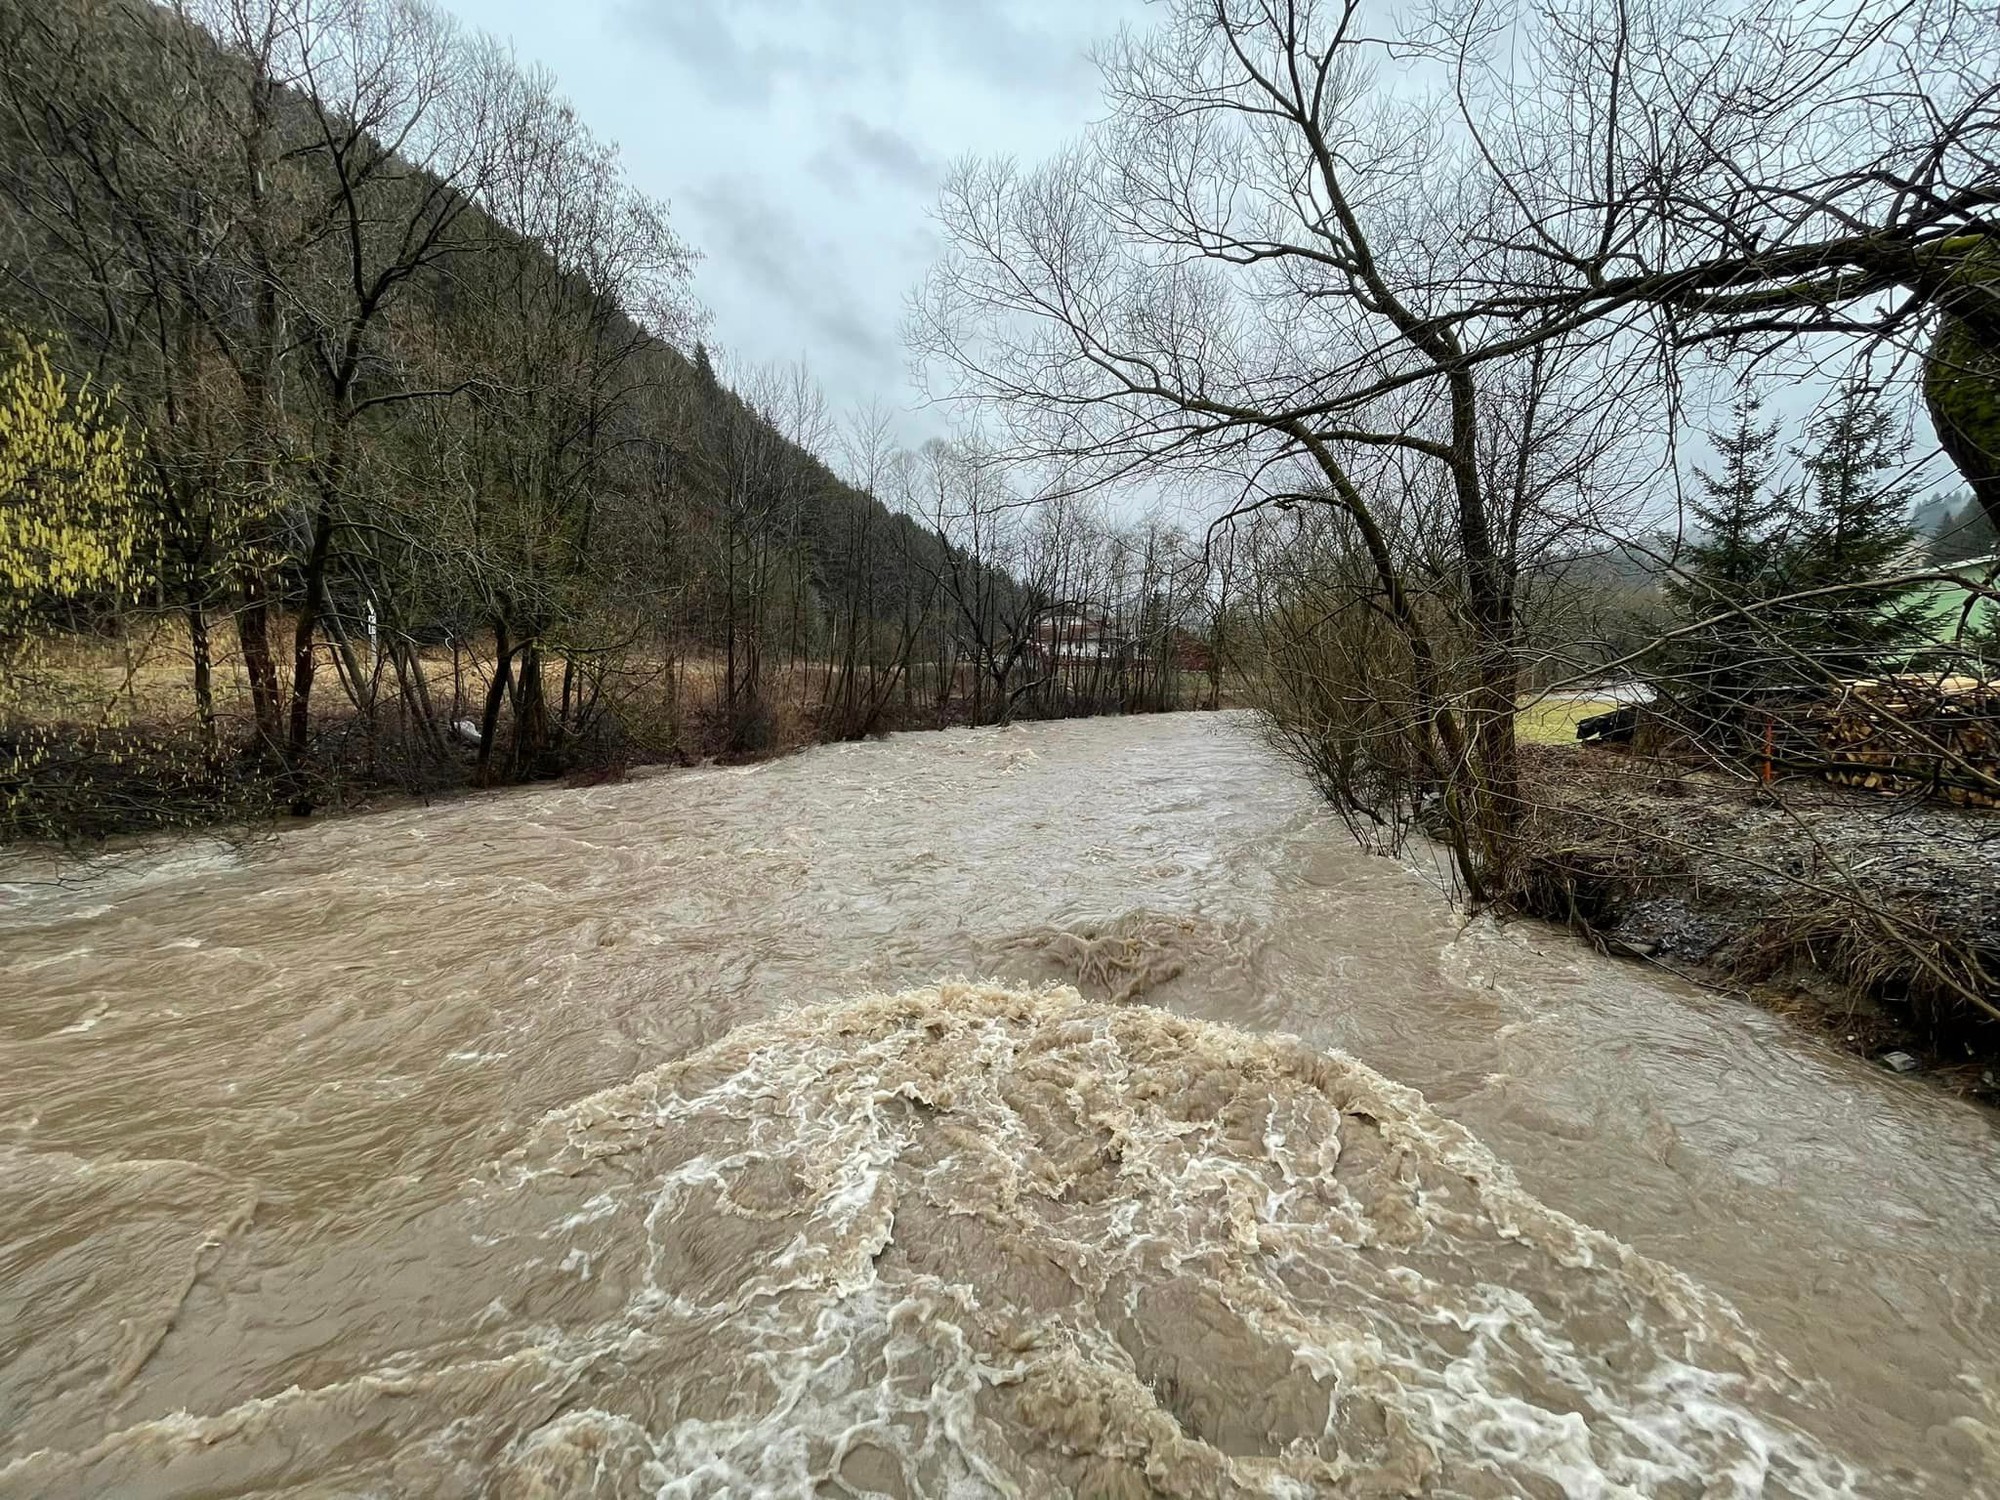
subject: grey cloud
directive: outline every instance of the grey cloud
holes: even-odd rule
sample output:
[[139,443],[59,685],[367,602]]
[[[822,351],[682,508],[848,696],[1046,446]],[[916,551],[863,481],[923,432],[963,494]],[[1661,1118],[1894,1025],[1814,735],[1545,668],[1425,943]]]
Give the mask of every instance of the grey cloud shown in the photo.
[[892,129],[874,125],[852,114],[843,114],[838,125],[839,139],[849,153],[867,165],[907,185],[926,190],[934,186],[941,174],[938,163],[902,134]]
[[524,52],[553,54],[582,113],[620,139],[643,185],[673,199],[676,227],[705,252],[696,287],[713,314],[714,339],[740,357],[761,361],[803,354],[842,397],[894,396],[907,390],[899,327],[905,297],[941,248],[926,216],[951,158],[965,152],[1038,155],[1086,121],[1099,103],[1086,53],[1092,40],[1146,14],[1145,0],[560,0],[441,0],[476,22],[504,11]]
[[900,240],[906,259],[915,266],[929,266],[945,252],[946,243],[942,235],[929,223],[919,222],[910,226],[903,234]]
[[781,207],[735,183],[718,179],[688,195],[688,201],[702,221],[701,237],[710,251],[710,264],[743,281],[760,295],[784,305],[800,324],[847,354],[876,365],[892,364],[898,357],[890,342],[859,315],[858,300],[839,272],[833,246],[814,243]]
[[807,292],[800,279],[800,243],[797,228],[774,204],[730,181],[715,180],[687,194],[687,202],[703,223],[702,236],[710,263],[724,265],[767,287],[786,300],[800,300]]
[[717,102],[764,102],[780,77],[818,86],[849,79],[899,80],[927,62],[923,54],[994,84],[1018,91],[1059,93],[1075,89],[1092,67],[1076,36],[1072,0],[987,0],[941,5],[935,0],[759,0],[749,4],[724,0],[624,0],[618,13],[640,38],[655,43]]
[[831,304],[817,303],[810,309],[811,325],[835,346],[856,359],[885,371],[900,370],[902,358],[900,347],[862,318],[850,299]]
[[769,40],[757,34],[755,27],[740,27],[741,8],[727,3],[711,4],[701,0],[628,0],[617,12],[643,40],[655,43],[668,59],[681,66],[714,102],[725,104],[766,105],[778,77],[802,74],[810,77],[829,62],[805,47]]
[[991,82],[1013,89],[1053,93],[1071,91],[1089,80],[1094,68],[1086,49],[1065,37],[1065,27],[1055,21],[1059,6],[1047,3],[1015,5],[998,0],[994,3],[927,9],[934,30],[951,60]]
[[808,159],[806,165],[819,185],[842,195],[852,194],[856,189],[857,185],[850,158],[830,147],[823,146]]

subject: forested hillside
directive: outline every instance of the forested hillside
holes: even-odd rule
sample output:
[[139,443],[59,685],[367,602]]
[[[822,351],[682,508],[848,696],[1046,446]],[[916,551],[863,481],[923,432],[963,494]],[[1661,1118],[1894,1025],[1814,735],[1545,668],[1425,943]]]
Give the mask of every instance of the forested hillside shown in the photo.
[[[51,832],[171,818],[274,797],[304,812],[347,780],[524,779],[646,754],[757,753],[777,739],[862,734],[895,724],[1158,699],[1158,680],[1093,680],[1085,694],[1026,679],[1032,620],[1081,587],[1078,527],[1022,520],[992,473],[959,448],[895,453],[881,417],[837,421],[803,369],[717,378],[688,283],[696,254],[542,76],[424,7],[362,1],[4,0],[0,10],[0,357],[20,391],[8,439],[28,468],[8,494],[0,552],[11,550],[0,775],[14,831]],[[1113,560],[1118,585],[1092,595],[1165,624],[1165,551],[1150,538],[1143,579]],[[72,449],[111,446],[119,463],[83,473]],[[1093,529],[1094,567],[1125,543]],[[834,453],[864,488],[835,477]]]

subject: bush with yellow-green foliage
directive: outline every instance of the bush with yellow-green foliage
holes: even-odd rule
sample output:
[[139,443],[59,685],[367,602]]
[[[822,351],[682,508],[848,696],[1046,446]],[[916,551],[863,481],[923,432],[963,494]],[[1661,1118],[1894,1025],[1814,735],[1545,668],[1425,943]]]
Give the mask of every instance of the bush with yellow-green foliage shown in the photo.
[[117,743],[98,743],[107,726],[82,723],[65,728],[49,720],[91,716],[86,705],[72,704],[47,664],[46,643],[80,606],[115,606],[129,601],[143,580],[145,511],[139,457],[123,423],[111,415],[108,398],[57,369],[46,348],[16,333],[0,340],[0,836],[35,836],[88,824],[71,802],[110,805],[120,799],[103,785],[106,772],[123,779],[128,757]]
[[52,611],[84,599],[128,597],[138,582],[141,528],[141,488],[135,447],[88,382],[74,382],[53,366],[47,348],[15,333],[4,352],[9,362],[0,374],[0,650],[16,644]]

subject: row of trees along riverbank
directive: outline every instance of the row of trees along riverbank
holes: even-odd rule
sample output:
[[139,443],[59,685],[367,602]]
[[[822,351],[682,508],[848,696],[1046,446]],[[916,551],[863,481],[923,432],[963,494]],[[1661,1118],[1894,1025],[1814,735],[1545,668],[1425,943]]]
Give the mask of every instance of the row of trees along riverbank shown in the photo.
[[[1987,516],[2000,516],[2000,277],[1995,274],[2000,86],[1991,16],[1952,0],[1762,0],[1470,5],[1435,0],[1385,13],[1353,0],[1174,0],[1103,51],[1104,117],[1045,163],[967,162],[946,185],[941,219],[948,247],[926,284],[912,328],[936,393],[1000,412],[1009,451],[1109,481],[1139,469],[1228,484],[1252,582],[1261,685],[1277,733],[1362,836],[1392,847],[1417,829],[1441,841],[1470,902],[1535,907],[1546,884],[1537,788],[1516,736],[1523,693],[1585,689],[1605,673],[1716,681],[1698,654],[1736,619],[1812,621],[1806,670],[1818,685],[1907,662],[1911,588],[1961,588],[1991,599],[1994,580],[1891,559],[1881,532],[1860,549],[1821,533],[1764,538],[1750,594],[1721,590],[1712,567],[1659,542],[1662,514],[1681,511],[1682,452],[1744,384],[1827,388],[1846,378],[1886,393],[1888,423],[1908,432],[1919,402],[1944,453]],[[1812,524],[1901,503],[1870,464],[1832,457],[1810,475]],[[1925,964],[1926,926],[1880,911],[1904,968]],[[1883,412],[1835,401],[1831,418],[1859,454]],[[1756,763],[1697,743],[1726,776],[1755,777]],[[1661,582],[1714,607],[1676,622]],[[1862,550],[1899,576],[1862,578]]]
[[[838,420],[803,369],[719,373],[703,346],[688,280],[695,255],[542,76],[428,8],[389,0],[56,1],[0,7],[0,371],[0,585],[0,834],[41,837],[317,805],[357,787],[522,780],[664,756],[743,755],[906,725],[1177,706],[1215,689],[1188,655],[1209,599],[1201,548],[1157,520],[1118,522],[1079,500],[1028,511],[989,456],[967,442],[897,452],[880,412]],[[1036,636],[1058,611],[1090,616],[1097,650],[1052,652]]]

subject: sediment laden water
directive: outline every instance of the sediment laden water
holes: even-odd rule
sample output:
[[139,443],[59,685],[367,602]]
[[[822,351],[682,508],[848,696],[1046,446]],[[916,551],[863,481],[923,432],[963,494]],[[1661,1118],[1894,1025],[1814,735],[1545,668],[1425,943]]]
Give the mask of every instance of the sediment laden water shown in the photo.
[[6,871],[0,894],[0,1494],[1808,1496],[2000,1494],[2000,1322],[1991,1300],[2000,1165],[1987,1116],[1832,1052],[1758,1013],[1591,954],[1533,924],[1463,923],[1412,870],[1359,854],[1240,718],[1187,716],[904,737],[761,766],[485,798],[307,828],[242,848],[207,842]]

